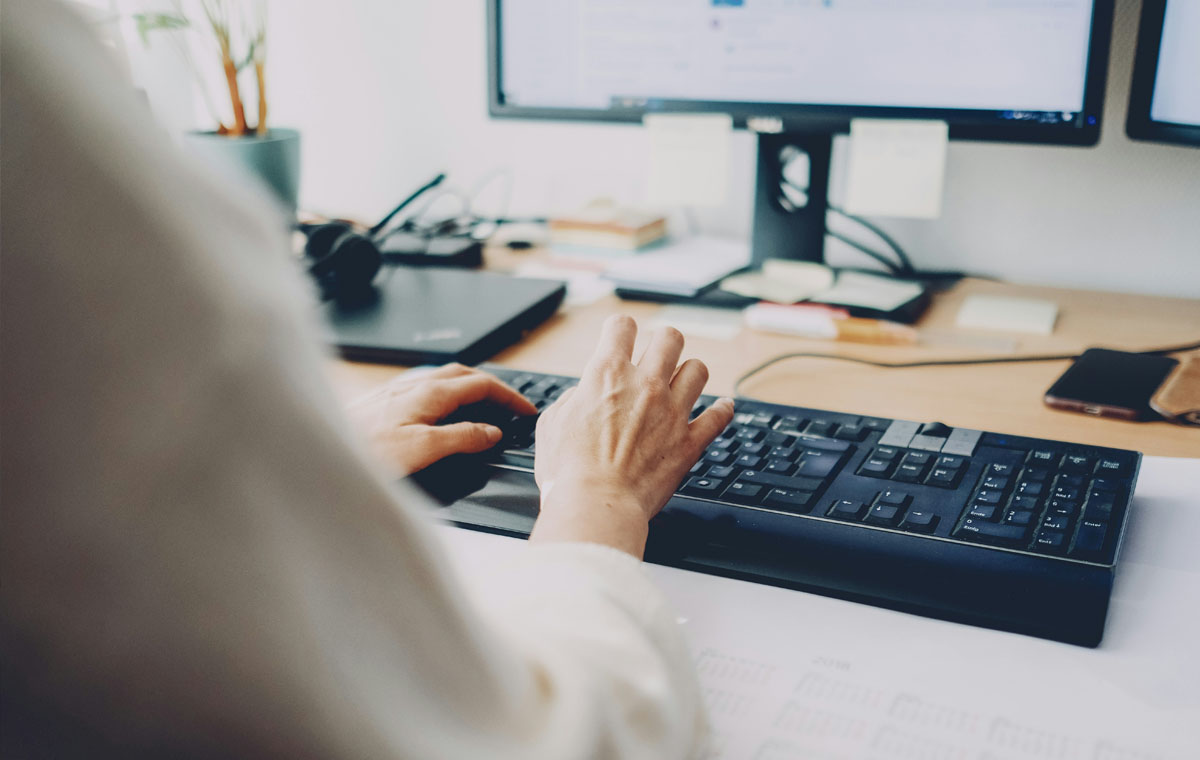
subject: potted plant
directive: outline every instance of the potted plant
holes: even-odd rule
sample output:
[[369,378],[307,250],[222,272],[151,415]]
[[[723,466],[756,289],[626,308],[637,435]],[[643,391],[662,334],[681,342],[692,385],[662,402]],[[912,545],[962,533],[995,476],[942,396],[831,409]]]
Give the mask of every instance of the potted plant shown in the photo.
[[[214,129],[189,132],[188,143],[201,155],[227,164],[231,163],[255,174],[276,193],[287,209],[295,213],[299,180],[299,134],[296,130],[269,126],[265,70],[266,52],[266,14],[264,0],[196,0],[185,7],[182,0],[174,0],[171,11],[136,13],[134,19],[142,43],[149,46],[152,33],[162,32],[171,36],[196,82],[206,108],[215,125]],[[245,84],[252,77],[257,98],[255,124],[248,120],[245,94],[251,90]],[[223,93],[214,99],[213,90]]]

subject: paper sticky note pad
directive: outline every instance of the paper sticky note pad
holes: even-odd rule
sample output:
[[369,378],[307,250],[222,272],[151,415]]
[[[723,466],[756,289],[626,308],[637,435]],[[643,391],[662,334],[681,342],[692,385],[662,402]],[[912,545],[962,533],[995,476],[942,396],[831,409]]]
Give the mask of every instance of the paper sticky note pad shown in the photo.
[[851,126],[845,205],[848,212],[857,214],[932,219],[940,215],[942,202],[948,138],[948,124],[940,121],[853,119]]
[[729,181],[731,159],[732,118],[727,114],[647,114],[643,121],[650,138],[650,163],[647,190],[647,202],[667,206],[717,206],[725,202]]
[[1043,300],[982,295],[970,295],[964,301],[957,314],[956,325],[962,328],[987,329],[1047,335],[1052,333],[1057,317],[1057,304]]

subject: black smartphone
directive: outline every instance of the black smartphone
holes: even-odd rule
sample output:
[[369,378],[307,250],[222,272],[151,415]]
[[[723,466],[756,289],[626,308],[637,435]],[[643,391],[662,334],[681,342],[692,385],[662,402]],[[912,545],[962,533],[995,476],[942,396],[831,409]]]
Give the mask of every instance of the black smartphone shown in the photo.
[[1178,362],[1168,357],[1093,348],[1086,351],[1058,379],[1045,394],[1044,401],[1049,406],[1060,409],[1128,420],[1139,420],[1159,417],[1150,407],[1149,400]]

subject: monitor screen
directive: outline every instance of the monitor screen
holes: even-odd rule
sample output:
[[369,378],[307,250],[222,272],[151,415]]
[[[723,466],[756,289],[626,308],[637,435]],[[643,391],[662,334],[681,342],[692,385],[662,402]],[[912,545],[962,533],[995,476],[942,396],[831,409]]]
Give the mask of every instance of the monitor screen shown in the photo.
[[1200,3],[1193,0],[1146,0],[1143,10],[1127,128],[1132,137],[1200,145]]
[[634,120],[649,111],[726,111],[742,122],[757,115],[781,118],[789,129],[844,130],[853,116],[898,116],[947,119],[958,136],[1085,142],[1097,134],[1111,3],[1082,0],[495,0],[493,8],[493,114]]

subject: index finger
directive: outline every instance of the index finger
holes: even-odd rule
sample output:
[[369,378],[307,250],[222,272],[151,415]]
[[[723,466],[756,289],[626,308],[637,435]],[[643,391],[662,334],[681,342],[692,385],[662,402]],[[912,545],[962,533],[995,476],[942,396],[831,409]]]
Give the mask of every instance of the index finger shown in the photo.
[[460,377],[444,380],[439,383],[444,389],[451,407],[446,414],[459,407],[484,401],[490,401],[504,406],[521,415],[533,415],[539,411],[529,400],[494,376],[480,372]]
[[637,334],[637,326],[635,321],[627,315],[619,314],[610,317],[606,320],[602,328],[600,337],[588,365],[589,370],[593,369],[605,362],[614,360],[628,363],[632,361],[633,349]]

